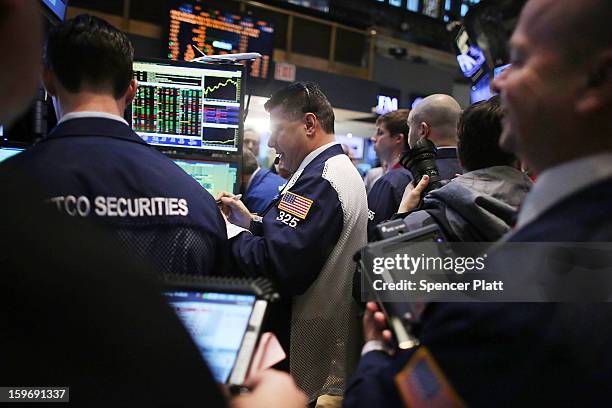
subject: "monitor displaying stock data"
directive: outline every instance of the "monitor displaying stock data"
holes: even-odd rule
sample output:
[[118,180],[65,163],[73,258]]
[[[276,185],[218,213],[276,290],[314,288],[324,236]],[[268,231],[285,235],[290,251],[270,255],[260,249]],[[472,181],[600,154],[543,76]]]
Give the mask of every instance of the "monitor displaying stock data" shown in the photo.
[[172,158],[174,162],[192,177],[214,197],[216,197],[222,192],[226,192],[237,193],[239,188],[238,181],[238,167],[237,163],[216,162],[211,161],[179,158]]
[[246,63],[249,77],[264,79],[268,78],[272,59],[274,44],[274,29],[270,22],[245,14],[241,14],[218,10],[208,7],[206,3],[197,0],[187,1],[176,1],[169,11],[168,44],[168,58],[173,60],[188,61],[201,56],[200,51],[206,55],[254,52],[260,53],[262,57]]
[[135,132],[148,143],[157,147],[173,148],[194,152],[218,152],[237,153],[241,145],[241,126],[243,111],[243,67],[239,65],[219,65],[196,63],[181,63],[162,61],[135,61],[134,66],[134,74],[139,83],[136,96],[128,112]]

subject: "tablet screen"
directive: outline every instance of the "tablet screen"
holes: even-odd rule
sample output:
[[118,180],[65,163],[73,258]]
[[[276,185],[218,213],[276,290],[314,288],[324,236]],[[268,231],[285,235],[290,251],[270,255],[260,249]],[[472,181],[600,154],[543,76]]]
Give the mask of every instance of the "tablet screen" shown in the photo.
[[24,149],[18,148],[0,148],[0,162],[1,162],[17,154],[21,153]]
[[165,292],[165,294],[169,302],[190,334],[207,363],[218,383],[226,383],[235,364],[253,309],[256,300],[255,296],[247,295],[206,292],[184,291]]

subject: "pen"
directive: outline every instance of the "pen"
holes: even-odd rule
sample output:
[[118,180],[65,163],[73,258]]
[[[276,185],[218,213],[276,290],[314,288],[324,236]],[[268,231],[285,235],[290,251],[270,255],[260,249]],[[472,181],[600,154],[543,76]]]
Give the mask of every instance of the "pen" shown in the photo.
[[[235,200],[240,200],[242,198],[242,194],[238,194],[231,197],[231,198]],[[221,202],[220,198],[219,200],[216,200],[217,205],[218,204],[222,203]]]

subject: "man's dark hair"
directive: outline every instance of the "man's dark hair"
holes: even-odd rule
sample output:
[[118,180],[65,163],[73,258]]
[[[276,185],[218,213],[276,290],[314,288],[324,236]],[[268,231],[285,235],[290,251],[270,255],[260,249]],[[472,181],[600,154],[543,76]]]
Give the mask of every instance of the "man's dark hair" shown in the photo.
[[464,111],[460,119],[458,127],[458,156],[463,166],[467,171],[471,171],[494,166],[513,165],[516,161],[516,157],[512,154],[502,151],[499,145],[499,140],[502,130],[502,122],[503,114],[499,96],[495,96],[487,101],[482,101],[471,106]]
[[400,109],[395,111],[389,112],[385,114],[378,117],[376,121],[376,125],[384,124],[384,125],[391,135],[400,134],[404,134],[404,148],[405,150],[409,148],[408,140],[409,128],[407,121],[410,111],[409,109]]
[[264,105],[265,110],[269,112],[276,107],[281,106],[284,112],[290,120],[298,120],[302,118],[305,113],[310,112],[315,114],[320,123],[322,128],[326,133],[331,134],[335,133],[334,124],[335,119],[333,109],[329,101],[318,85],[308,82],[297,82],[276,91]]
[[254,173],[257,169],[259,167],[256,156],[248,149],[244,149],[243,151],[242,166],[242,170],[244,175],[250,175]]
[[119,98],[126,92],[133,77],[133,64],[134,49],[127,36],[102,19],[86,14],[82,14],[56,27],[49,33],[45,49],[44,62],[47,67],[52,70],[61,84],[68,92],[75,93],[80,92],[84,85],[98,89],[111,86],[115,98]]

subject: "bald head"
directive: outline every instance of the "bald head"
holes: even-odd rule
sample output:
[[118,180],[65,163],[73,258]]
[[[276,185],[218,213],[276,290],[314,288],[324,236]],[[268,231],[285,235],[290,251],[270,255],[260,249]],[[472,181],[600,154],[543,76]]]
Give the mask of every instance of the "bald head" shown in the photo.
[[[575,65],[584,62],[586,58],[610,46],[610,38],[612,38],[612,3],[608,0],[530,0],[524,7],[520,21],[515,33],[529,33],[531,38],[538,38],[539,46],[551,50],[560,52],[568,64]],[[512,40],[520,42],[521,38],[514,36]]]
[[424,137],[430,139],[437,147],[446,146],[456,146],[457,125],[461,114],[461,108],[457,101],[449,95],[441,94],[434,94],[423,99],[410,113],[408,119],[408,124],[410,128],[409,139],[410,147],[420,139]]
[[492,88],[500,94],[505,113],[504,128],[500,141],[501,146],[506,150],[514,153],[537,173],[569,161],[607,151],[612,151],[612,139],[608,137],[612,130],[612,44],[609,40],[612,36],[612,26],[609,22],[612,17],[612,3],[608,0],[529,0],[523,10],[510,42],[512,66],[494,80]]

